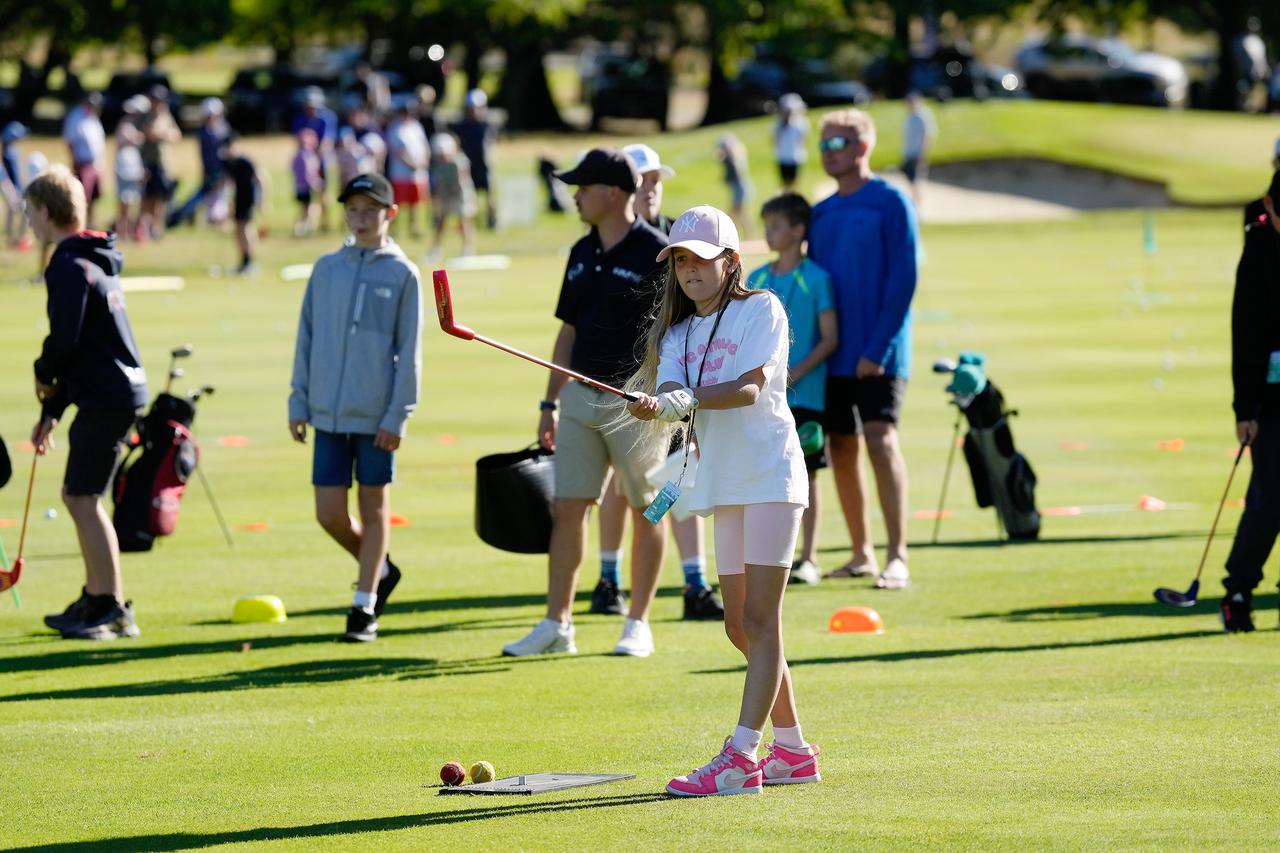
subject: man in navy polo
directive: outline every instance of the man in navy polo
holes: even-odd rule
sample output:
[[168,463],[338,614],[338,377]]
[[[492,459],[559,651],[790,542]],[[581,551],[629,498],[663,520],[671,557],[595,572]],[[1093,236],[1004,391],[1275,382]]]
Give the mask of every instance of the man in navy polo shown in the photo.
[[[657,587],[665,541],[664,533],[641,516],[656,494],[644,474],[661,462],[661,454],[637,450],[638,421],[618,429],[613,423],[621,404],[618,398],[552,372],[549,379],[538,430],[539,445],[556,451],[554,518],[549,557],[549,591],[546,617],[525,637],[504,647],[504,654],[515,656],[576,651],[571,613],[579,567],[585,552],[590,509],[600,500],[611,465],[633,515],[632,598],[622,634],[614,654],[647,657],[654,648],[647,615]],[[574,198],[581,218],[591,229],[571,250],[555,314],[562,324],[555,343],[553,360],[601,382],[620,386],[638,369],[637,344],[655,300],[661,269],[655,258],[668,243],[664,235],[635,214],[633,200],[640,179],[631,161],[618,149],[602,148],[590,150],[576,167],[555,177],[577,188]]]

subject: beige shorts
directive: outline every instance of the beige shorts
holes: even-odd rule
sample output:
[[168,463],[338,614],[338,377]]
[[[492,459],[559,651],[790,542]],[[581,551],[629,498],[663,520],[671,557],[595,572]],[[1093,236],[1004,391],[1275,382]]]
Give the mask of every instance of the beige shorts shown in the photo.
[[658,493],[648,482],[644,474],[661,462],[664,448],[655,443],[638,446],[637,441],[646,427],[641,421],[633,421],[613,432],[608,427],[621,410],[622,401],[614,395],[597,391],[577,381],[569,381],[560,394],[561,408],[556,437],[555,492],[557,498],[600,500],[610,466],[614,468],[621,493],[632,507],[646,507]]

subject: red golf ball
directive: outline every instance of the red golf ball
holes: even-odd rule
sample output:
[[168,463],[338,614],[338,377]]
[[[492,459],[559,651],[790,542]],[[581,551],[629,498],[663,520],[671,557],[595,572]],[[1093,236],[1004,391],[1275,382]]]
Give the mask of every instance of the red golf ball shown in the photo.
[[439,774],[441,780],[445,785],[450,787],[460,785],[465,781],[466,775],[466,770],[460,762],[454,761],[449,761],[441,767]]

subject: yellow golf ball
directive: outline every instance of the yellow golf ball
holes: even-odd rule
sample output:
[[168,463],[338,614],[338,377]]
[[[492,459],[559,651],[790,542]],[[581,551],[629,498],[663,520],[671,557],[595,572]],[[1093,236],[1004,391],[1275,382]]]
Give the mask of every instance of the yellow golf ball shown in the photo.
[[473,764],[470,768],[469,774],[471,783],[480,783],[493,781],[496,777],[494,766],[489,761],[481,761]]

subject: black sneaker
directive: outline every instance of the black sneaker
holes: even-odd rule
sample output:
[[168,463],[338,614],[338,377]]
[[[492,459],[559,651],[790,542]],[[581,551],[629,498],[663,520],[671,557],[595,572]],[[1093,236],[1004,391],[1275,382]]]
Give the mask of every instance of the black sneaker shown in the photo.
[[387,600],[398,584],[401,578],[401,572],[388,556],[385,561],[389,570],[386,575],[380,578],[376,590],[377,597],[374,609],[375,617],[381,615],[386,605]]
[[91,598],[83,586],[80,597],[73,602],[60,614],[49,614],[44,617],[44,624],[53,630],[61,632],[77,625],[82,621]]
[[618,585],[612,581],[601,579],[592,593],[591,604],[588,612],[594,614],[601,614],[622,615],[626,613],[627,607],[626,601]]
[[371,642],[377,639],[378,624],[376,615],[362,608],[358,608],[353,606],[348,614],[345,632],[340,639],[345,642]]
[[1226,633],[1251,632],[1255,630],[1251,615],[1251,594],[1244,592],[1234,592],[1224,597],[1220,605],[1220,620]]
[[92,596],[82,615],[82,620],[62,630],[62,637],[68,639],[112,640],[124,637],[133,638],[140,636],[140,631],[134,619],[131,600],[120,605],[111,595]]
[[708,587],[689,587],[685,588],[683,620],[692,621],[724,621],[724,608],[720,599]]

